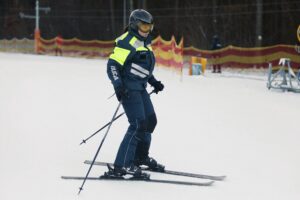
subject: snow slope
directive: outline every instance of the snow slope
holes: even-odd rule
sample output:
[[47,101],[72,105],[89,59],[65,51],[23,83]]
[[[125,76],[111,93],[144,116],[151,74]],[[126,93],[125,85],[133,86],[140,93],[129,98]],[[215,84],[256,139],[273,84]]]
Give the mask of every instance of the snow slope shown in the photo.
[[[77,193],[82,181],[69,181],[60,179],[60,175],[85,175],[89,166],[82,163],[86,159],[92,159],[100,142],[103,132],[84,145],[79,146],[80,142],[110,120],[117,106],[116,98],[106,99],[114,92],[106,75],[106,61],[85,59],[0,53],[0,200],[14,200],[27,199],[34,200],[105,199],[165,199],[246,200],[279,200],[283,199],[294,200],[300,199],[300,145],[299,116],[300,94],[267,91],[264,77],[248,78],[226,74],[221,76],[209,74],[199,77],[184,76],[181,81],[177,74],[163,68],[157,68],[155,74],[165,85],[165,90],[158,95],[152,95],[158,118],[158,124],[154,134],[151,155],[171,169],[228,176],[225,182],[217,182],[211,187],[192,187],[145,183],[129,183],[88,181],[79,197]],[[126,117],[122,117],[113,125],[97,160],[113,161],[119,144],[127,125]],[[101,175],[106,168],[94,166],[90,175]],[[158,174],[152,174],[153,178],[179,178]]]

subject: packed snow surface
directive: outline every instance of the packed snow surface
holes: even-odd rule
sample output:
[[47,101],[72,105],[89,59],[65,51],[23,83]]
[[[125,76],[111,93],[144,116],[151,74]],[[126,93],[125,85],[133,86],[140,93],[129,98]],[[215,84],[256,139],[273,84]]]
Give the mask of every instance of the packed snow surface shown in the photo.
[[[183,186],[141,182],[121,182],[87,181],[81,194],[77,193],[82,181],[62,180],[61,175],[85,176],[89,166],[82,163],[93,158],[105,131],[101,132],[83,145],[78,145],[82,140],[100,128],[110,120],[118,104],[115,97],[108,99],[114,92],[106,73],[106,60],[58,57],[0,53],[0,200],[69,200],[80,199],[84,200],[115,199],[155,199],[250,200],[300,200],[300,123],[299,119],[300,109],[300,95],[295,93],[272,91],[266,90],[266,76],[249,74],[238,75],[231,72],[225,72],[221,75],[208,73],[204,76],[181,76],[171,70],[159,67],[155,70],[155,76],[165,84],[165,90],[157,95],[151,95],[158,119],[158,123],[154,135],[150,154],[169,169],[216,175],[228,175],[224,182],[216,182],[210,187]],[[113,124],[97,160],[113,162],[120,142],[129,124],[124,116]],[[207,181],[199,179],[183,178],[152,173],[152,178],[197,181]],[[105,171],[105,167],[93,166],[90,176],[99,176]]]

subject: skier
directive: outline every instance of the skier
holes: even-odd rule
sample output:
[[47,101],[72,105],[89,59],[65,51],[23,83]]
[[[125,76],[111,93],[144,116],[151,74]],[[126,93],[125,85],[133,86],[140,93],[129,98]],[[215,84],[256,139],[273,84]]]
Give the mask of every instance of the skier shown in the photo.
[[[218,50],[222,48],[222,46],[220,42],[220,40],[218,36],[219,35],[214,35],[213,38],[212,46],[211,50]],[[213,64],[213,73],[221,73],[221,65],[218,63],[217,64]],[[213,57],[216,61],[216,62],[219,62],[220,54],[221,53],[215,53]]]
[[148,167],[152,170],[157,170],[162,171],[165,167],[148,155],[151,141],[151,135],[154,130],[157,123],[156,115],[149,95],[146,88],[148,82],[153,88],[156,94],[164,89],[164,85],[154,77],[153,72],[155,64],[155,58],[151,46],[151,36],[150,34],[153,29],[153,18],[151,14],[142,9],[138,9],[131,12],[129,20],[128,30],[122,35],[115,40],[116,44],[113,52],[110,56],[107,65],[107,73],[113,85],[117,99],[121,102],[129,122],[129,127],[120,145],[114,164],[114,168],[105,173],[106,176],[115,177],[121,177],[127,174],[131,174],[135,177],[142,177],[144,174],[138,166],[143,165]]
[[60,34],[56,37],[55,38],[55,55],[58,56],[58,55],[62,56],[62,51],[63,39],[61,35]]

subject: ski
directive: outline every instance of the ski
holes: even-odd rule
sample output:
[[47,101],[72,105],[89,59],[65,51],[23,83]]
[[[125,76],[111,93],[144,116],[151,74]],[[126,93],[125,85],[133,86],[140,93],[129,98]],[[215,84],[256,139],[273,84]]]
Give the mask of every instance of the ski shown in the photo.
[[[148,169],[150,168],[145,167],[141,167],[143,171],[148,171],[158,173],[168,174],[172,175],[183,176],[197,178],[213,180],[218,181],[222,181],[227,177],[225,176],[217,176],[201,174],[198,174],[186,172],[177,171],[167,170],[166,169],[163,171],[155,171]],[[95,161],[94,165],[98,165],[102,166],[113,165],[112,163],[102,162]],[[91,164],[91,161],[87,160],[83,163],[87,164]]]
[[[150,179],[152,178],[146,179],[127,178],[119,179],[112,179],[101,176],[99,177],[88,177],[87,180],[107,181],[122,181],[127,182],[131,181],[136,182],[150,182],[154,183],[171,184],[177,185],[196,186],[211,186],[214,182],[215,181],[201,182],[196,182],[180,181],[172,180],[154,179]],[[84,180],[85,178],[86,177],[78,176],[61,176],[62,179],[73,180]]]

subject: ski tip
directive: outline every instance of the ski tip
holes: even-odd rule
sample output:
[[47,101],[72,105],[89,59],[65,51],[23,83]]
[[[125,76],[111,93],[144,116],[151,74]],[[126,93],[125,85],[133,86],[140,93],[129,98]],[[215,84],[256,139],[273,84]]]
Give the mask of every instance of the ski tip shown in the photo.
[[214,184],[216,182],[214,181],[210,181],[209,183],[208,181],[208,186],[210,186]]
[[216,181],[223,181],[228,177],[224,175],[225,176],[219,176],[214,179]]
[[194,185],[201,186],[212,186],[215,182],[213,179],[212,181],[204,182],[200,183],[202,182],[198,183],[197,183]]
[[216,182],[213,180],[212,181],[204,182],[196,183],[193,185],[200,186],[211,186]]

